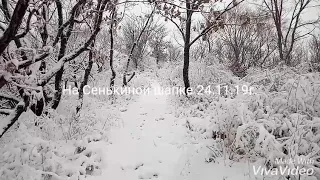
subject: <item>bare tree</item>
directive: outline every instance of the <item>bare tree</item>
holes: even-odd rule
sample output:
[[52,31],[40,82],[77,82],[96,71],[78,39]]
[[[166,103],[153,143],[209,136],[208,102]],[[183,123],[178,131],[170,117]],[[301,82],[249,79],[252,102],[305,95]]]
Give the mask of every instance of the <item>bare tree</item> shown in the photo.
[[270,56],[276,49],[274,41],[275,38],[273,30],[273,26],[269,23],[271,18],[262,13],[249,10],[242,7],[238,7],[233,11],[227,14],[227,23],[221,33],[217,40],[217,46],[214,47],[216,55],[221,62],[226,63],[234,74],[241,77],[245,76],[247,69],[252,66],[257,67],[262,67]]
[[167,45],[167,49],[166,47],[168,54],[168,61],[171,62],[175,62],[181,57],[182,53],[181,48],[172,44],[170,41]]
[[166,40],[165,42],[165,37],[167,37],[168,33],[164,25],[159,25],[155,27],[151,37],[150,38],[149,42],[151,49],[152,47],[152,52],[151,57],[152,55],[155,59],[156,57],[156,63],[158,66],[159,67],[161,62],[165,62],[167,57],[166,49],[167,49],[168,42]]
[[[134,49],[132,56],[132,61],[131,61],[133,64],[135,69],[140,68],[141,68],[143,71],[141,62],[145,56],[147,56],[149,52],[148,49],[148,44],[152,41],[153,37],[157,35],[156,31],[159,32],[157,29],[160,29],[162,25],[158,24],[154,18],[153,16],[149,21],[149,23],[146,27]],[[126,20],[122,27],[122,33],[126,48],[126,53],[129,54],[131,50],[134,43],[138,37],[140,33],[144,28],[146,23],[149,20],[148,15],[145,16],[141,15],[138,16],[134,15],[130,15]]]
[[115,6],[112,10],[111,15],[111,22],[109,30],[110,38],[110,55],[109,53],[110,63],[111,74],[110,83],[110,88],[113,88],[115,79],[116,77],[116,72],[115,72],[113,64],[114,60],[114,29],[116,25],[114,21],[114,20],[116,17],[116,8]]
[[150,24],[149,24],[152,20],[155,10],[154,12],[154,8],[151,13],[148,16],[147,14],[147,19],[137,37],[136,38],[134,30],[132,35],[134,40],[134,42],[131,47],[128,57],[125,69],[123,76],[123,86],[126,86],[129,81],[134,77],[135,73],[133,73],[129,79],[128,78],[128,82],[126,78],[128,71],[130,62],[132,59],[134,54],[133,54],[135,49],[137,45],[139,45],[140,40],[143,35],[147,29],[148,25],[150,28]]
[[[185,94],[188,95],[188,90],[190,86],[189,77],[189,72],[190,50],[191,46],[198,40],[203,36],[207,34],[217,30],[222,27],[224,22],[222,17],[225,13],[244,1],[242,0],[238,2],[235,0],[229,3],[225,9],[221,10],[214,10],[213,8],[208,12],[204,11],[204,5],[209,3],[211,1],[186,0],[175,3],[176,2],[169,2],[165,1],[158,4],[158,12],[166,18],[166,20],[170,20],[178,29],[183,39],[184,45],[184,49],[183,54],[184,58],[183,71],[183,78],[185,89]],[[196,35],[192,40],[191,31],[193,20],[193,15],[197,13],[209,13],[210,15],[206,20],[206,24],[198,35]]]
[[310,55],[311,60],[311,64],[314,71],[316,71],[320,72],[320,36],[313,35],[310,41],[309,42],[309,49],[311,56]]
[[[312,0],[300,0],[290,1],[287,3],[283,0],[264,0],[263,2],[266,7],[268,11],[272,16],[273,20],[277,33],[277,42],[279,57],[281,61],[285,62],[286,65],[291,65],[291,58],[292,52],[297,41],[301,40],[301,39],[310,34],[314,30],[301,34],[300,29],[308,25],[311,25],[317,22],[319,20],[313,21],[302,21],[302,14],[308,9],[311,4]],[[290,7],[291,3],[293,3],[293,10],[290,10],[290,16],[288,20],[289,23],[286,23],[285,15],[285,7]]]

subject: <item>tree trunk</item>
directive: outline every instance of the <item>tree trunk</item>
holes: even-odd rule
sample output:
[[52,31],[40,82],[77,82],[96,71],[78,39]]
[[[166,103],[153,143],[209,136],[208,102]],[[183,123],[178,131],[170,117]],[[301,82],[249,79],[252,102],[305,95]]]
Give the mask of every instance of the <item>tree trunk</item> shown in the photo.
[[[83,105],[83,89],[88,83],[89,77],[92,69],[93,63],[93,51],[95,44],[95,38],[97,37],[94,37],[94,38],[91,43],[92,44],[89,44],[91,50],[89,52],[88,66],[86,67],[83,81],[81,82],[79,92],[79,103],[76,108],[76,113],[79,113]],[[100,18],[99,16],[95,19],[94,26],[96,28],[100,29],[100,25],[102,21],[102,18],[103,14],[100,14]],[[107,2],[108,1],[104,1],[101,7],[101,9],[104,9]],[[98,4],[102,3],[101,2],[100,0]]]
[[[60,102],[62,94],[62,78],[64,71],[64,67],[63,67],[56,73],[55,78],[55,91],[52,105],[52,109],[56,109],[58,106]],[[68,41],[68,37],[64,36],[66,35],[61,34],[61,46],[59,51],[58,60],[59,62],[61,59],[65,54],[67,46]]]
[[185,89],[185,94],[188,95],[187,92],[187,90],[190,86],[189,77],[188,73],[189,75],[189,64],[190,54],[190,50],[189,46],[185,46],[184,49],[184,57],[183,72],[183,78]]
[[[48,24],[44,23],[43,29],[40,33],[41,38],[43,43],[43,46],[46,46],[47,44],[48,37],[49,37],[47,29],[47,25]],[[46,8],[49,8],[47,7],[48,3],[46,2],[44,2],[44,6],[46,6],[42,8],[42,10],[41,15],[45,22],[47,22],[47,15]]]
[[76,113],[77,113],[81,110],[83,103],[83,90],[84,86],[88,84],[89,76],[91,72],[93,64],[92,56],[93,57],[92,51],[90,51],[89,54],[89,59],[88,66],[86,67],[83,81],[81,83],[79,90],[79,99],[80,103],[79,104],[76,108]]
[[[60,70],[56,73],[55,78],[55,91],[53,100],[52,105],[52,109],[56,109],[58,106],[60,102],[62,94],[62,78],[64,71],[64,67],[62,66]],[[61,37],[61,46],[59,51],[58,60],[59,61],[65,54],[67,46],[67,43],[68,41],[66,36],[62,34]]]
[[[61,44],[58,57],[58,61],[60,61],[65,55],[69,38],[71,36],[73,28],[75,23],[75,19],[78,8],[85,3],[85,0],[81,0],[77,2],[77,4],[72,8],[71,15],[71,16],[69,20],[70,22],[68,26],[67,32],[64,35],[63,31],[60,36],[61,42]],[[60,102],[62,94],[62,76],[64,72],[64,67],[62,66],[55,76],[55,90],[53,102],[52,107],[52,109],[56,109],[58,106]],[[61,20],[60,18],[62,18],[61,14],[59,14],[59,21]],[[58,12],[62,10],[60,9],[60,10]],[[60,6],[58,7],[61,8]]]
[[[114,48],[114,42],[113,33],[114,23],[112,22],[110,26],[110,31],[109,29],[110,37],[110,55],[109,53],[110,59],[110,65],[111,73],[110,84],[110,88],[113,89],[115,81],[116,75],[116,73],[113,66]],[[113,21],[115,17],[116,10],[114,6],[114,8],[112,14],[112,18],[111,20]]]
[[53,100],[52,109],[56,109],[58,106],[60,102],[62,94],[62,76],[64,72],[64,68],[62,67],[57,73],[55,76],[55,91]]
[[5,31],[0,39],[0,54],[2,54],[9,44],[15,37],[22,22],[24,16],[27,10],[28,6],[29,0],[19,0],[17,3],[15,8],[11,19],[7,29]]
[[[185,89],[185,93],[187,97],[188,95],[188,88],[190,88],[189,75],[189,69],[190,51],[190,40],[191,28],[192,12],[191,10],[187,10],[187,16],[185,34],[184,51],[184,57],[183,74],[183,78]],[[188,9],[192,8],[191,7],[190,2],[191,1],[187,0],[186,7]]]
[[285,61],[283,53],[283,49],[282,44],[283,44],[282,42],[282,38],[281,27],[278,27],[279,26],[281,25],[277,25],[277,34],[278,39],[277,41],[279,56],[281,61]]

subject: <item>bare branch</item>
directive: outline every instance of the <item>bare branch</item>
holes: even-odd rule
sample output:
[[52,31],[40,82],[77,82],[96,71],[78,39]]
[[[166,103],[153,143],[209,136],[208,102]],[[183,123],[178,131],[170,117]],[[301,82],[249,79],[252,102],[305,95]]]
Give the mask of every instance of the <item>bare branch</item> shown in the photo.
[[316,28],[315,27],[310,31],[308,32],[303,34],[296,37],[295,37],[294,41],[296,41],[304,37],[312,34],[312,33]]
[[[206,34],[217,25],[214,24],[210,26],[209,26],[202,30],[200,34],[190,42],[189,46],[191,46],[193,44],[200,38]],[[222,15],[234,8],[244,1],[245,0],[241,0],[241,1],[234,5],[233,2],[230,2],[224,11],[217,16],[216,19],[218,19],[222,17]]]
[[176,23],[172,17],[169,17],[161,13],[159,14],[166,18],[170,20],[177,28],[181,34],[183,38],[184,42],[185,40],[185,35],[182,28],[180,27],[182,26],[180,26]]

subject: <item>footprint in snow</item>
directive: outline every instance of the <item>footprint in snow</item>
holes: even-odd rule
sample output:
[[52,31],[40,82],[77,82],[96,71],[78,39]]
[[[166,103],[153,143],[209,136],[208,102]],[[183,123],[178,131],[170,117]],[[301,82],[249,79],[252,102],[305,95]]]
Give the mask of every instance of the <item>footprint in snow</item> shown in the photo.
[[156,172],[154,172],[148,171],[150,172],[146,172],[144,173],[139,175],[139,179],[149,179],[158,178],[159,176],[160,175]]
[[122,171],[123,170],[137,170],[141,167],[144,166],[144,163],[140,162],[133,165],[131,165],[121,166]]
[[162,117],[154,119],[157,121],[161,121],[165,119],[164,117]]
[[123,112],[127,111],[127,109],[125,108],[120,108],[120,111]]
[[135,170],[137,170],[145,164],[143,163],[139,163],[139,165],[138,163],[134,169]]

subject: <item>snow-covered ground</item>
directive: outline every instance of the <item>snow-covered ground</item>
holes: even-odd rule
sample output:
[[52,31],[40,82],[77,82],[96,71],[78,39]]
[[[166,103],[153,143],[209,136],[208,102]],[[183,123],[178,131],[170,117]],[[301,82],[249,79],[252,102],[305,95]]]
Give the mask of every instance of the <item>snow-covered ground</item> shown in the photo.
[[[44,137],[35,137],[37,131],[26,128],[33,125],[32,116],[24,116],[18,129],[10,134],[11,138],[1,143],[5,148],[0,148],[0,180],[14,180],[19,179],[40,180],[49,178],[57,180],[130,180],[149,179],[172,180],[286,180],[283,178],[272,174],[267,178],[266,176],[254,175],[254,170],[265,173],[264,166],[258,166],[266,161],[262,157],[254,164],[249,162],[249,158],[245,157],[236,162],[238,158],[234,157],[228,160],[227,154],[232,155],[227,147],[212,138],[211,126],[208,119],[204,116],[180,116],[179,111],[190,111],[189,106],[182,106],[187,108],[185,110],[172,102],[172,97],[164,94],[160,95],[151,91],[148,95],[121,97],[113,103],[103,101],[112,99],[104,99],[87,97],[83,113],[78,123],[83,129],[86,125],[88,134],[84,134],[79,140],[52,141]],[[43,119],[44,125],[42,131],[61,136],[60,127],[47,128],[52,122],[57,121],[66,114],[70,114],[67,103],[71,98],[63,100],[64,105],[59,108],[53,119]],[[150,90],[159,89],[161,84],[147,76],[142,84],[151,84]],[[212,106],[206,113],[216,110],[224,110],[219,106]],[[310,177],[300,177],[300,180],[316,180],[320,178]],[[227,111],[231,111],[234,107],[228,106]],[[71,119],[65,118],[61,120],[66,121]]]
[[[232,180],[247,180],[251,179],[247,172],[251,169],[245,164],[234,164],[230,167],[228,163],[221,162],[211,163],[204,162],[210,152],[209,148],[206,147],[206,143],[192,138],[185,126],[185,119],[179,119],[174,117],[171,113],[171,108],[167,100],[168,97],[164,95],[157,95],[152,92],[150,94],[140,96],[137,101],[132,103],[126,108],[122,108],[122,126],[120,127],[111,129],[108,139],[108,144],[104,149],[106,163],[101,176],[92,176],[87,179],[94,180],[107,180],[105,179],[120,180],[153,179],[170,180],[192,180],[196,179],[207,180],[221,180],[225,179]],[[153,89],[160,85],[156,82],[152,82]]]

